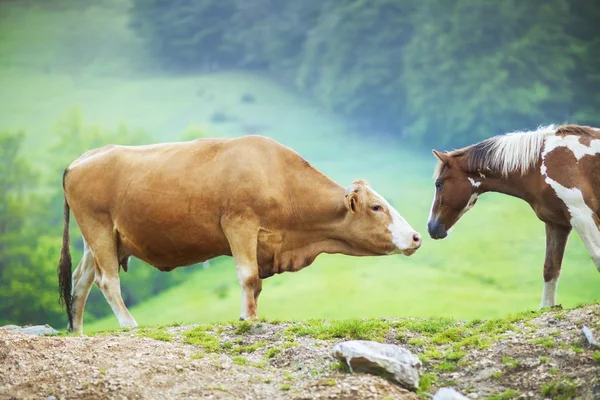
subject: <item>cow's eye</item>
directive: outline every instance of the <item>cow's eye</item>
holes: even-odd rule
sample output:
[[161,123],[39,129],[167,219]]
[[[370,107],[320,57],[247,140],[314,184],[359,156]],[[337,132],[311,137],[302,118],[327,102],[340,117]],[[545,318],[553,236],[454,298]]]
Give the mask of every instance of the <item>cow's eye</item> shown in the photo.
[[376,204],[372,206],[372,210],[376,212],[378,212],[383,211],[383,207],[377,204]]

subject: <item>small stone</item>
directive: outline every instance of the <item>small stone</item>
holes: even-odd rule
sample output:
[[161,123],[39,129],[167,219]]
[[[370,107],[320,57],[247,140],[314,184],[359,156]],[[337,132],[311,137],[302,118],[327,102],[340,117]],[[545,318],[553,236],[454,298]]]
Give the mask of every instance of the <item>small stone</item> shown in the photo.
[[352,372],[357,371],[361,371],[373,373],[379,373],[384,372],[401,385],[410,390],[416,390],[419,385],[419,381],[420,371],[422,364],[418,357],[405,348],[400,346],[370,341],[355,340],[338,343],[332,350],[333,356],[342,361],[346,362]]
[[47,397],[47,400],[57,400],[57,398],[53,395],[51,395]]
[[469,398],[461,394],[454,389],[450,388],[442,388],[438,390],[438,392],[433,396],[433,400],[469,400]]
[[597,340],[595,339],[591,330],[587,326],[583,326],[582,331],[583,334],[587,341],[590,346],[591,347],[596,349],[600,347]]
[[176,365],[176,369],[178,372],[182,372],[183,370],[183,366],[179,365]]

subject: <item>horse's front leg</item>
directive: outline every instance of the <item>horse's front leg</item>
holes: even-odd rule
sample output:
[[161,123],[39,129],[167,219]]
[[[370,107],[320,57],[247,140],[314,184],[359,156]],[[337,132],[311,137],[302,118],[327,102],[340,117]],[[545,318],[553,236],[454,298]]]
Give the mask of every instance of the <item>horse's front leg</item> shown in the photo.
[[571,229],[572,228],[546,223],[546,254],[543,273],[544,283],[543,293],[540,308],[552,307],[556,305],[556,292],[561,269],[562,262],[566,245]]

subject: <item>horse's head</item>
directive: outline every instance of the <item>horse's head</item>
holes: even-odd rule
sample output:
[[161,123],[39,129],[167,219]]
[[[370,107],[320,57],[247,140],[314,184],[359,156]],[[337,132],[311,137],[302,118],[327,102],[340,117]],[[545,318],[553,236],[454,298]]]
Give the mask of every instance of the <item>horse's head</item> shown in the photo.
[[439,159],[440,163],[436,171],[435,180],[435,194],[427,226],[431,238],[436,239],[442,239],[446,237],[450,229],[477,201],[479,182],[475,180],[472,176],[461,168],[457,158],[447,153],[443,153],[433,150],[433,154]]

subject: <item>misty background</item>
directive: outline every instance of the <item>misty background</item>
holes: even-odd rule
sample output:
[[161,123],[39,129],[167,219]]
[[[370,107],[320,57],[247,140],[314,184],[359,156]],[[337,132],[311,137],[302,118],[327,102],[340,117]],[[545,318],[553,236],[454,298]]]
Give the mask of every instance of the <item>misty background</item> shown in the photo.
[[[336,318],[387,316],[443,316],[457,318],[487,318],[538,307],[541,296],[545,241],[543,225],[523,201],[489,193],[459,222],[448,240],[433,242],[424,229],[434,191],[431,176],[436,163],[430,149],[449,150],[509,131],[534,129],[539,125],[569,122],[600,127],[600,6],[595,0],[374,0],[94,0],[5,0],[0,2],[0,323],[48,323],[61,328],[67,323],[58,303],[56,268],[60,250],[62,227],[62,171],[83,152],[108,143],[131,144],[262,134],[290,146],[343,186],[359,178],[368,180],[425,238],[422,249],[410,258],[401,256],[368,258],[322,255],[306,270],[267,279],[259,303],[259,314],[271,319]],[[212,259],[209,269],[199,265],[162,273],[136,259],[121,277],[124,300],[140,324],[234,320],[239,314],[240,290],[231,258]],[[576,233],[571,234],[558,291],[558,302],[568,307],[600,298],[600,278]],[[85,330],[117,326],[116,319],[96,286],[86,306]],[[74,264],[80,260],[82,244],[75,222],[71,224]]]

